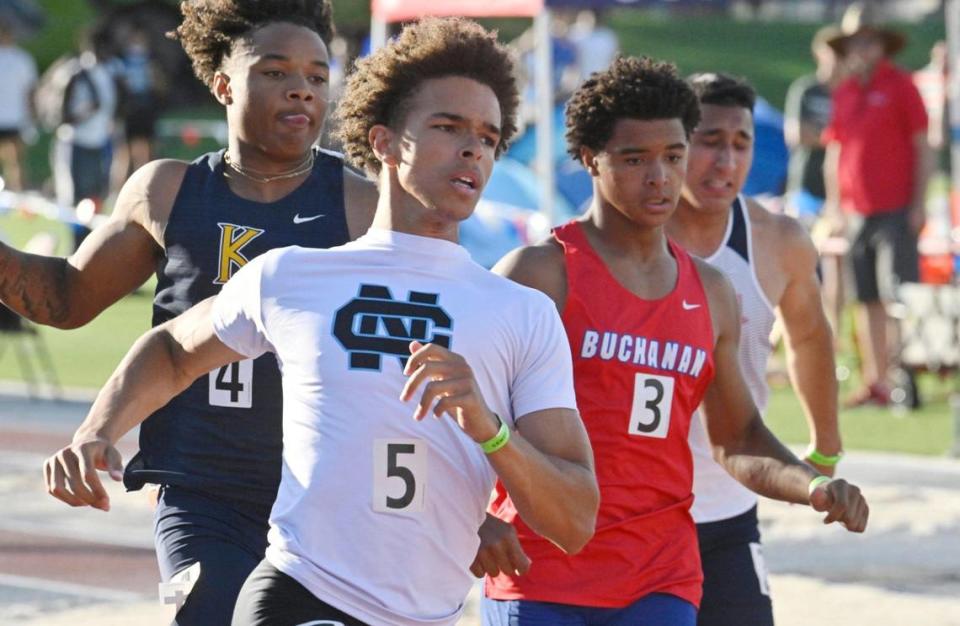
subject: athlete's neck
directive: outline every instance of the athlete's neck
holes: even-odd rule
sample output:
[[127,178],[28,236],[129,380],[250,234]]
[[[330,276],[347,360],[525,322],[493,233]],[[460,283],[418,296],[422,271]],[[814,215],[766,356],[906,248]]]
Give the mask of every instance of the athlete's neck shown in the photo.
[[224,173],[231,191],[242,198],[253,201],[267,203],[279,200],[291,193],[308,178],[312,170],[311,151],[289,157],[279,158],[241,144],[232,138],[224,157]]
[[583,227],[594,240],[595,246],[621,258],[628,258],[637,263],[648,263],[669,255],[666,243],[666,236],[662,225],[650,225],[640,224],[628,218],[613,206],[602,206],[596,194],[593,203],[582,221]]
[[669,250],[665,233],[662,225],[638,224],[611,207],[601,211],[595,204],[581,222],[584,234],[594,251],[602,260],[610,273],[620,285],[640,298],[651,300],[663,298],[675,288],[678,274],[677,264]]
[[721,245],[728,226],[730,215],[730,210],[721,212],[699,209],[691,205],[688,201],[681,197],[677,209],[666,226],[666,230],[669,236],[694,255],[704,258],[711,256]]
[[263,176],[275,176],[282,175],[302,169],[304,165],[310,161],[312,154],[312,148],[290,154],[282,154],[269,153],[259,147],[252,146],[242,142],[234,136],[228,140],[228,147],[224,157],[231,163],[246,171]]
[[442,210],[425,207],[419,200],[401,187],[399,183],[388,176],[382,176],[380,180],[378,202],[371,227],[403,233],[446,240],[455,243],[459,243],[459,221],[445,214]]

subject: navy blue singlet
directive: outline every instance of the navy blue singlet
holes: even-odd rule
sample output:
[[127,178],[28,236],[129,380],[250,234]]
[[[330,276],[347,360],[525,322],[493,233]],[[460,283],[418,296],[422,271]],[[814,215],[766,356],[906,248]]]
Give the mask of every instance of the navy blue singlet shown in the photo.
[[[265,204],[244,199],[230,192],[223,174],[222,151],[203,155],[189,166],[173,206],[164,235],[165,256],[159,264],[152,325],[161,324],[220,291],[222,285],[245,263],[270,249],[292,245],[327,249],[349,241],[344,205],[342,158],[317,150],[313,171],[300,187],[279,201]],[[280,481],[282,397],[280,373],[274,355],[266,354],[256,360],[232,364],[204,376],[141,424],[140,451],[127,466],[123,482],[130,491],[152,483],[189,487],[218,497],[270,507]]]

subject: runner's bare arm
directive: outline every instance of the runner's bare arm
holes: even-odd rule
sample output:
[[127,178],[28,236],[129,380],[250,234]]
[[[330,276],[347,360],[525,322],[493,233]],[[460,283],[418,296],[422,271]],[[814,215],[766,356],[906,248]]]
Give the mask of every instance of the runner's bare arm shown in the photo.
[[[820,282],[816,274],[818,258],[816,249],[802,226],[794,220],[783,217],[778,225],[781,257],[787,283],[776,310],[782,321],[786,336],[787,364],[793,386],[800,401],[809,425],[811,442],[817,451],[828,456],[838,455],[842,448],[837,415],[837,387],[832,332],[823,308]],[[821,473],[832,476],[836,467],[814,465]]]
[[594,534],[600,496],[595,474],[592,448],[584,426],[577,412],[570,409],[550,409],[529,414],[518,419],[517,433],[503,449],[490,455],[490,461],[524,521],[534,531],[553,542],[569,555],[581,550]]
[[209,371],[245,357],[226,347],[217,337],[214,331],[211,310],[214,301],[212,297],[196,305],[180,316],[147,332],[136,342],[99,393],[87,416],[76,432],[71,444],[46,460],[44,468],[48,493],[73,506],[89,505],[105,510],[109,509],[109,502],[96,470],[108,470],[115,479],[119,479],[122,468],[121,459],[114,445],[124,434],[185,389],[200,376]]
[[834,480],[810,494],[809,485],[818,473],[795,457],[765,426],[740,372],[738,361],[739,329],[739,312],[733,288],[719,272],[698,262],[707,292],[714,321],[716,344],[714,351],[715,377],[707,391],[701,407],[716,459],[737,480],[756,493],[775,499],[811,505],[818,511],[828,511],[825,522],[841,521],[850,531],[862,532],[866,525],[868,508],[858,488],[841,480]]
[[[592,452],[585,429],[576,410],[555,407],[517,417],[517,429],[504,446],[487,457],[526,523],[535,531],[569,554],[579,551],[593,535],[599,500],[599,493],[593,468]],[[500,420],[490,409],[483,398],[469,365],[463,357],[436,344],[423,345],[414,340],[405,371],[409,378],[401,394],[401,400],[407,402],[422,388],[414,419],[423,419],[431,411],[436,418],[446,414],[457,421],[463,431],[479,444],[495,437],[500,429]]]
[[110,219],[87,236],[77,252],[66,258],[50,257],[24,253],[0,243],[0,300],[21,315],[37,323],[63,328],[76,328],[87,323],[108,307],[143,283],[151,275],[162,252],[162,232],[187,165],[178,161],[164,160],[150,163],[136,172],[122,188]]
[[[537,415],[518,421],[519,432],[536,448],[562,463],[573,463],[577,468],[578,478],[581,482],[582,501],[570,501],[567,511],[560,511],[560,515],[574,515],[580,517],[578,524],[588,539],[592,535],[599,501],[593,465],[592,449],[581,420],[575,412],[567,410],[554,425],[556,417]],[[563,251],[558,243],[550,237],[534,245],[517,249],[508,254],[496,264],[493,271],[519,283],[543,292],[553,301],[559,312],[563,311],[567,295],[566,269]],[[511,488],[501,473],[501,478],[519,510],[521,501],[516,490]],[[521,503],[525,506],[537,506],[535,500]],[[529,515],[521,512],[521,516],[529,523]],[[524,480],[523,472],[519,472],[518,479]],[[559,492],[556,496],[562,500],[565,496]],[[537,496],[554,495],[533,493]],[[546,531],[534,528],[542,534]]]

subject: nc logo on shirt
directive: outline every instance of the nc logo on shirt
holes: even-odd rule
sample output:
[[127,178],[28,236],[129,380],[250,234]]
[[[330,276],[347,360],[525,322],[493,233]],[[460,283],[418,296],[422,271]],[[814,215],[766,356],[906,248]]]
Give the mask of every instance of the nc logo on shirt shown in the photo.
[[230,278],[234,271],[244,266],[249,260],[243,253],[243,248],[253,240],[265,232],[264,230],[227,223],[217,223],[220,230],[220,241],[218,259],[218,270],[217,277],[212,283],[217,284],[225,284]]
[[409,342],[415,340],[425,343],[434,343],[449,349],[451,338],[449,334],[437,332],[438,329],[451,330],[452,321],[448,314],[438,305],[438,294],[410,291],[406,302],[395,300],[387,286],[362,284],[358,296],[339,309],[334,320],[333,334],[346,351],[350,352],[350,368],[380,371],[383,356],[397,356],[403,368],[409,356]]

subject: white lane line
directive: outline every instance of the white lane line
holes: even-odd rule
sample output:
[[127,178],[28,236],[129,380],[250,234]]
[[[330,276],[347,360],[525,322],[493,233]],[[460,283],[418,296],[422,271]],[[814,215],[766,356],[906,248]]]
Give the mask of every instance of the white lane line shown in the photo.
[[0,531],[4,531],[49,538],[71,540],[120,548],[139,549],[152,552],[155,548],[151,534],[146,531],[140,533],[126,532],[116,529],[101,531],[90,528],[81,528],[74,525],[65,524],[53,524],[34,521],[0,520]]
[[46,579],[5,574],[0,574],[0,586],[7,586],[100,600],[111,602],[131,602],[144,600],[147,596],[133,592],[115,590],[79,584],[56,581]]

